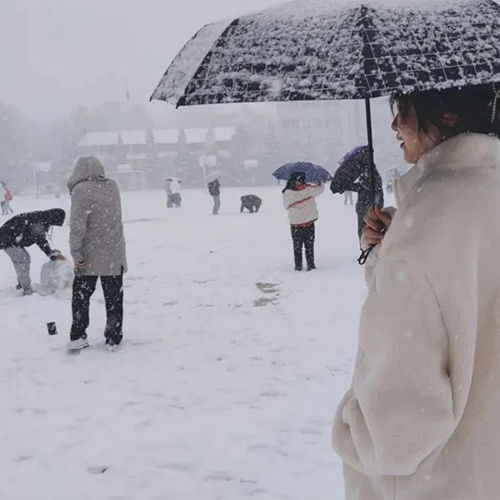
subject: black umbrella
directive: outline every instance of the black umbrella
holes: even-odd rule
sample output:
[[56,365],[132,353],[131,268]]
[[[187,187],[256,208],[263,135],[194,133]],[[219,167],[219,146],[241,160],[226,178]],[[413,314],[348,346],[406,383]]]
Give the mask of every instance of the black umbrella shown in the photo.
[[500,81],[500,6],[492,0],[399,0],[372,0],[358,1],[309,0],[293,2],[252,15],[244,16],[233,21],[206,25],[190,40],[171,64],[151,97],[173,103],[177,106],[204,104],[307,100],[364,99],[366,103],[368,138],[372,168],[374,168],[370,103],[369,99],[395,93],[399,94],[436,89],[445,89]]

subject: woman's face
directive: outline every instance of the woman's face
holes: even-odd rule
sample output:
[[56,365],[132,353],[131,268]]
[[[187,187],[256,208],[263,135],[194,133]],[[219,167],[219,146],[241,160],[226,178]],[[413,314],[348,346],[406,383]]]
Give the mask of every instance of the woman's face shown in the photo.
[[419,124],[417,115],[414,106],[410,105],[406,119],[402,115],[399,111],[392,122],[392,129],[397,132],[397,138],[401,143],[401,147],[404,153],[404,158],[407,163],[415,164],[419,161],[423,154],[429,151],[441,143],[444,139],[443,133],[438,129],[431,125],[426,133],[419,129]]

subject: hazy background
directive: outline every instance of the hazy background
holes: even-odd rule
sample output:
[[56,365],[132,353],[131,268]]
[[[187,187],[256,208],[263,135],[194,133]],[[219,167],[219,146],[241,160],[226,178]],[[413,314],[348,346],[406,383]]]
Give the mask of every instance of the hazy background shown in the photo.
[[[221,19],[234,17],[280,3],[279,0],[21,0],[0,0],[0,100],[14,105],[27,116],[45,123],[64,116],[70,109],[78,105],[95,106],[103,102],[123,98],[128,82],[131,99],[146,102],[172,59],[193,34],[205,24]],[[164,109],[168,107],[159,103],[152,103]]]
[[[363,102],[323,102],[206,106],[177,109],[163,102],[149,102],[149,98],[171,61],[187,41],[205,24],[227,18],[231,19],[285,2],[274,0],[0,0],[0,181],[6,182],[17,193],[34,192],[38,184],[42,194],[65,191],[65,181],[79,156],[92,154],[100,158],[110,176],[117,179],[123,189],[161,189],[165,178],[174,175],[183,179],[185,187],[202,187],[207,168],[200,168],[201,157],[211,157],[208,169],[225,171],[225,185],[273,184],[272,172],[284,162],[303,160],[316,162],[333,172],[344,154],[354,146],[367,142]],[[390,126],[391,117],[385,100],[377,100],[374,104],[377,163],[382,174],[396,166],[399,156]],[[160,143],[159,137],[176,136],[173,142]]]

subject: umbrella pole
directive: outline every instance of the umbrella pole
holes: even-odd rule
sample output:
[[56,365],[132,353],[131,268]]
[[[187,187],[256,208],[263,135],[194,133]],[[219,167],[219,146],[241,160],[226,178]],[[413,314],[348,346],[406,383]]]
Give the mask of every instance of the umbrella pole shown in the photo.
[[370,176],[371,188],[372,200],[374,206],[376,203],[376,182],[374,154],[373,135],[372,123],[371,108],[371,103],[369,97],[365,97],[366,120],[367,126],[367,133],[369,153],[370,165]]
[[[371,191],[372,199],[372,204],[375,205],[376,203],[376,191],[375,187],[376,181],[374,156],[373,135],[370,98],[367,95],[365,98],[366,119],[367,125],[368,148],[369,150],[370,172]],[[361,266],[362,265],[366,264],[369,256],[374,247],[373,246],[363,250],[358,262]]]

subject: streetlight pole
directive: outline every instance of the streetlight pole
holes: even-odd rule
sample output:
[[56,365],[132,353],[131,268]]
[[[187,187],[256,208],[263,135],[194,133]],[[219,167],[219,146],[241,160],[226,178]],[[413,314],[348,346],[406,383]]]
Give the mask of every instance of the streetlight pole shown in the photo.
[[36,199],[39,199],[39,192],[38,173],[38,167],[36,163],[33,164],[34,170],[34,175],[35,193]]

